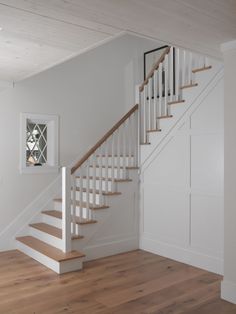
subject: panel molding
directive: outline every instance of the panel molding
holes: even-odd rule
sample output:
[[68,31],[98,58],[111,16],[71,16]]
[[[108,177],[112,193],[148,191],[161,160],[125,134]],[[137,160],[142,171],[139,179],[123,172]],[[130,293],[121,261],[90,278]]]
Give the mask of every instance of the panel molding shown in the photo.
[[222,275],[223,273],[223,259],[222,259],[195,251],[188,247],[185,248],[176,246],[160,241],[155,240],[148,235],[144,233],[140,238],[140,248],[153,253],[159,255],[176,260],[180,262],[204,269],[208,271],[216,273]]

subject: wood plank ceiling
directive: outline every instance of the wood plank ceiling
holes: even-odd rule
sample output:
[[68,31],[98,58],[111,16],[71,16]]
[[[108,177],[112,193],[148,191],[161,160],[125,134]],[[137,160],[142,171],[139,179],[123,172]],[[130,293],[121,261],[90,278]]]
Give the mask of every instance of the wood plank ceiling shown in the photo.
[[41,71],[55,64],[63,61],[100,42],[125,30],[166,42],[172,43],[199,51],[218,58],[221,56],[219,47],[222,42],[236,39],[236,0],[123,0],[0,0],[0,48],[0,81],[17,81]]

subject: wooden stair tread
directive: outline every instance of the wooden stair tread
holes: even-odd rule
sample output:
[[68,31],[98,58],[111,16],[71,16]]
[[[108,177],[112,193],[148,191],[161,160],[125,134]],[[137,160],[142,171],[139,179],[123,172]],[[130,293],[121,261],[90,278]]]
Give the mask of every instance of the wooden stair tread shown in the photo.
[[[121,182],[119,183],[126,182],[132,182],[132,179],[116,179],[118,178],[114,179],[114,182]],[[100,178],[103,180],[101,181],[105,181],[107,179],[104,177]],[[91,180],[93,180],[93,177],[91,176],[88,178]],[[95,177],[96,180],[100,180],[100,179],[99,177]],[[108,178],[108,181],[112,181],[112,178]],[[86,179],[86,176],[83,176],[83,179]],[[80,179],[80,177],[78,176],[75,178]]]
[[152,129],[145,131],[148,133],[157,132],[161,132],[161,129]]
[[186,101],[184,100],[178,100],[176,101],[168,102],[168,105],[173,105],[183,103]]
[[205,67],[197,68],[193,69],[192,72],[193,73],[195,73],[208,70],[212,68],[212,66],[203,66]]
[[195,87],[199,86],[198,85],[198,83],[190,83],[192,84],[188,84],[180,87],[180,89],[185,89]]
[[172,115],[167,115],[163,116],[157,117],[157,119],[166,119],[171,118],[174,116]]
[[[44,223],[33,223],[35,224],[30,224],[29,226],[36,229],[51,235],[57,238],[62,239],[62,229],[60,229],[51,225]],[[81,239],[84,237],[79,235],[77,236],[72,236],[73,241],[74,240],[77,239]]]
[[[115,155],[117,154],[113,155],[113,157],[123,157],[121,158],[126,157],[128,158],[129,157],[134,157],[134,155],[128,156],[130,155]],[[106,155],[104,154],[100,155],[96,155],[96,157],[104,157],[105,159]],[[108,157],[112,157],[112,155],[110,154],[108,154]]]
[[[62,213],[61,211],[53,210],[49,210],[45,211],[42,211],[42,213],[55,218],[62,219]],[[96,220],[91,220],[78,217],[76,217],[76,224],[93,224],[97,222]]]
[[58,262],[60,262],[74,259],[81,258],[85,256],[84,254],[78,251],[73,251],[65,253],[58,249],[38,239],[31,236],[24,236],[22,237],[17,237],[16,240],[39,252],[40,253]]
[[[131,166],[125,166],[127,167],[120,166],[119,168],[121,169],[132,169],[137,168],[139,167]],[[108,169],[112,169],[112,167],[113,166],[108,165],[110,166],[107,166]],[[106,167],[105,165],[102,165],[101,168],[105,169]],[[101,167],[98,165],[96,165],[95,168],[99,168]],[[115,165],[113,168],[116,169],[118,169],[117,165],[116,167]],[[93,168],[93,165],[88,166],[91,168]]]
[[[102,195],[106,196],[109,195],[109,196],[112,195],[121,195],[121,192],[113,192],[107,191],[109,192],[103,191],[102,190]],[[98,194],[98,196],[100,192],[99,191],[99,190],[95,190],[95,194]],[[80,187],[76,187],[76,191],[80,191],[81,190]],[[86,188],[82,188],[82,191],[85,192],[88,190]],[[89,193],[93,193],[93,189],[89,189]]]
[[113,181],[118,183],[127,182],[132,182],[132,179],[119,179],[117,178]]
[[[102,177],[101,180],[104,181],[107,179],[104,177]],[[93,180],[93,176],[89,176],[89,179],[92,180]],[[100,180],[100,177],[95,177],[96,180]],[[76,179],[80,179],[80,176],[76,176]],[[112,178],[108,178],[108,181],[112,181]],[[83,179],[87,179],[87,177],[85,176],[83,176]]]
[[[89,209],[94,210],[104,209],[108,209],[109,207],[110,206],[104,205],[95,205],[94,207],[94,205],[90,203],[89,205]],[[83,206],[81,207],[85,208],[87,207],[87,203],[85,202],[76,201],[76,206]],[[56,202],[60,202],[61,204],[62,200],[61,198],[55,198],[54,201]]]

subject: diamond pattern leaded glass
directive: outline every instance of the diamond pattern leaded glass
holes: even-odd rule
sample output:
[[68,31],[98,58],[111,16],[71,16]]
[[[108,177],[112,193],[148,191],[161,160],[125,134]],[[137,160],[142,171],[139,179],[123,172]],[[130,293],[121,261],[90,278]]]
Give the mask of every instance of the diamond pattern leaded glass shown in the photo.
[[35,123],[27,119],[26,141],[26,162],[27,166],[38,165],[42,165],[47,163],[47,124],[39,123]]

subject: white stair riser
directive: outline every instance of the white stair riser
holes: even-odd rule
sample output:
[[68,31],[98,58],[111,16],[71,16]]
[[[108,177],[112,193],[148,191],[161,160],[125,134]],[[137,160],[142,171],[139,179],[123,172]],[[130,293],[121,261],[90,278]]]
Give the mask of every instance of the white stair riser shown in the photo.
[[[127,178],[128,172],[129,171],[124,168],[120,168],[119,172],[117,168],[114,168],[114,178]],[[99,168],[95,168],[95,176],[98,177],[100,176],[100,170]],[[93,167],[90,167],[89,170],[89,176],[93,176],[94,175],[94,171]],[[111,178],[112,176],[112,169],[110,168],[107,169],[108,174],[108,178]],[[102,177],[106,177],[106,169],[104,168],[102,168]]]
[[[61,229],[62,227],[62,220],[55,217],[54,217],[47,215],[43,214],[43,222],[51,225]],[[83,225],[78,225],[79,230],[79,234],[81,235],[85,235],[85,234],[89,235],[91,228],[95,228],[93,227],[97,225],[95,224],[85,224]],[[95,216],[98,216],[96,214],[95,212]],[[98,217],[98,220],[99,220],[100,217]],[[78,215],[79,217],[79,212]],[[77,211],[78,213],[78,210]]]
[[62,244],[62,240],[49,234],[32,227],[30,227],[30,235],[44,242],[57,248],[62,250],[63,246]]
[[[103,194],[101,197],[100,195],[95,193],[95,204],[103,204],[104,202],[104,198]],[[82,201],[84,201],[84,203],[87,199],[87,194],[86,192],[82,192]],[[88,193],[89,195],[89,202],[92,203],[93,203],[93,193]],[[76,200],[80,200],[80,192],[78,191],[76,191]],[[71,194],[73,197],[73,192]]]
[[62,227],[62,220],[52,216],[50,216],[46,214],[42,214],[42,222],[48,224],[49,224],[53,226],[61,229]]
[[50,258],[31,248],[24,244],[17,241],[17,245],[18,249],[35,260],[49,268],[55,272],[59,274],[65,273],[82,269],[83,263],[83,259],[80,258],[61,262],[58,262]]
[[[134,157],[129,157],[123,158],[125,157],[117,158],[119,157],[115,157],[113,158],[114,166],[118,166],[118,163],[120,163],[120,166],[134,166]],[[109,156],[107,160],[109,166],[112,166],[112,157]],[[106,164],[106,158],[104,157],[102,157],[102,165],[105,166]],[[96,164],[100,164],[100,159],[97,159],[97,160]]]
[[[62,209],[62,203],[60,202],[55,201],[54,204],[54,209],[58,211],[61,211]],[[79,206],[76,206],[76,215],[78,218],[80,213]],[[83,214],[82,218],[88,218],[86,215],[86,208],[83,208]],[[73,208],[71,205],[71,213],[73,209]]]
[[[108,181],[108,191],[111,191],[112,189],[112,182],[110,181]],[[99,180],[96,180],[95,185],[97,190],[99,189],[100,185]],[[87,188],[87,180],[85,179],[83,179],[83,188]],[[105,180],[102,180],[102,190],[105,190],[106,186]],[[89,181],[89,188],[93,188],[93,181],[91,178]],[[80,180],[78,179],[77,178],[76,183],[77,187],[80,187]],[[115,182],[114,184],[116,184]]]

